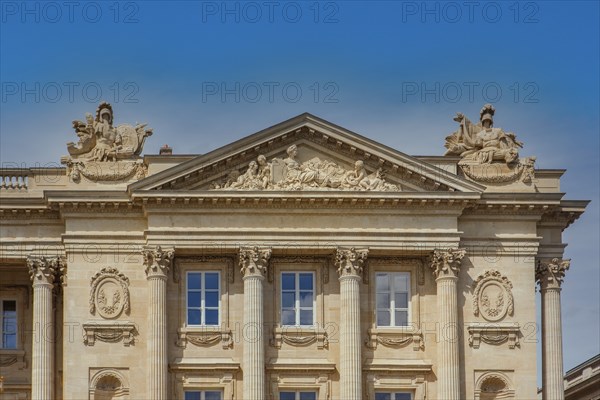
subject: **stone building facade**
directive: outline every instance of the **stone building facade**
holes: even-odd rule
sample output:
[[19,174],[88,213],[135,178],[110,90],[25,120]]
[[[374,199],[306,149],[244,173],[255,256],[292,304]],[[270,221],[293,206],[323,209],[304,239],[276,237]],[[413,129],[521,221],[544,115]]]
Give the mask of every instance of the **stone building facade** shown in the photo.
[[[69,143],[63,169],[3,169],[0,193],[1,236],[0,285],[2,399],[280,399],[284,400],[371,399],[536,399],[536,331],[542,328],[544,393],[547,399],[563,399],[560,289],[570,262],[564,258],[563,231],[584,212],[587,201],[565,200],[559,182],[564,170],[534,169],[534,158],[519,157],[520,143],[513,134],[492,126],[495,109],[485,105],[476,124],[457,114],[458,129],[447,138],[445,156],[413,157],[306,113],[202,155],[141,155],[144,140],[153,132],[144,125],[113,125],[113,107],[103,102],[95,114],[73,123],[79,142]],[[542,296],[543,326],[536,325],[535,296]]]

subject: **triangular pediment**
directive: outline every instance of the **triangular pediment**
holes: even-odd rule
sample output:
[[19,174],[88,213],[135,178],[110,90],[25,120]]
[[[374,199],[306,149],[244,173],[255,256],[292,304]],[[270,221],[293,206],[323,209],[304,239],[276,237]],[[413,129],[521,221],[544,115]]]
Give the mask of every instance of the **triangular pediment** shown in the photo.
[[309,114],[303,114],[146,178],[130,186],[131,191],[295,191],[302,190],[349,191],[422,192],[483,192],[483,187],[439,168]]

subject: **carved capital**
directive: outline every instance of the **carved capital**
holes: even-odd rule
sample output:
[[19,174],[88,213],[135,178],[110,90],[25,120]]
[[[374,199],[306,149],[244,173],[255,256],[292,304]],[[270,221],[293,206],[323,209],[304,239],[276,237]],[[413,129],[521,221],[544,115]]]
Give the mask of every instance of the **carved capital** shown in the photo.
[[144,259],[145,272],[148,278],[155,277],[162,277],[166,278],[171,267],[174,255],[174,249],[172,248],[163,250],[160,245],[153,249],[144,249],[142,252]]
[[536,278],[540,286],[540,289],[559,288],[561,287],[566,272],[570,266],[570,259],[565,260],[557,258],[554,258],[550,260],[539,260],[535,270]]
[[458,248],[454,249],[440,250],[435,250],[431,256],[431,262],[430,266],[436,279],[449,277],[457,279],[462,260],[466,254],[466,250]]
[[368,256],[369,248],[357,249],[353,247],[349,249],[336,248],[335,263],[339,277],[350,276],[362,276],[363,268]]
[[[42,256],[42,257],[29,256],[26,260],[30,276],[34,287],[37,284],[47,284],[54,285],[56,279],[61,273],[66,271],[66,264],[63,257],[60,256],[47,258]],[[63,280],[61,277],[61,283]]]
[[256,276],[264,277],[267,271],[269,262],[272,252],[272,248],[260,248],[256,246],[252,247],[241,247],[239,251],[239,266],[243,277]]

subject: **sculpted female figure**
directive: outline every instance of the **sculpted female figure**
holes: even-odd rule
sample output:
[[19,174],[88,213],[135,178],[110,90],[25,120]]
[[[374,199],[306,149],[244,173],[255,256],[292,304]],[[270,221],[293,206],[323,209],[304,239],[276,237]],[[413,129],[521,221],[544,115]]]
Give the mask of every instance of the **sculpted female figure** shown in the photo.
[[287,150],[288,157],[283,160],[287,168],[286,167],[285,183],[297,183],[303,185],[313,183],[317,177],[318,171],[307,168],[299,164],[296,159],[298,150],[296,145],[291,145]]
[[245,188],[246,189],[254,189],[259,186],[258,173],[258,165],[256,161],[251,161],[247,170],[244,174],[240,175],[235,182],[231,183],[229,189]]

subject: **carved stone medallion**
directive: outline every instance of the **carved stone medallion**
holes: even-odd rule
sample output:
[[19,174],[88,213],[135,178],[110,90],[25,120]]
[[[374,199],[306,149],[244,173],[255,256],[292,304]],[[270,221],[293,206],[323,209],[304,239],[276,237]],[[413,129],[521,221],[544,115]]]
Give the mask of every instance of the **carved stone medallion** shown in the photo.
[[129,293],[128,289],[129,283],[129,279],[115,268],[108,267],[103,269],[94,275],[91,280],[91,287],[89,303],[90,303],[90,313],[93,314],[97,311],[100,316],[106,319],[113,319],[118,317],[123,311],[128,314],[130,309]]
[[486,320],[494,322],[502,319],[507,315],[513,315],[514,303],[512,292],[512,283],[498,271],[494,270],[489,270],[479,276],[475,282],[473,297],[473,308],[475,317],[480,314]]

